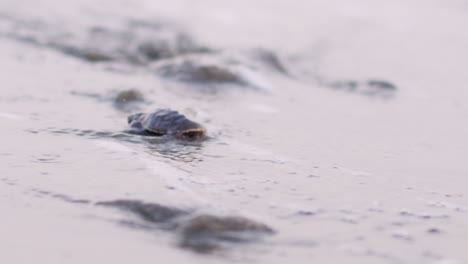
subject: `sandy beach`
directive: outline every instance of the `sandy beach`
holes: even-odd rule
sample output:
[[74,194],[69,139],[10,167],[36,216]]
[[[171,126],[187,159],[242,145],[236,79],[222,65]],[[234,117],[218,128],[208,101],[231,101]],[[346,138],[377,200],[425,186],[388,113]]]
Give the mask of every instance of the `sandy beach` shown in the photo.
[[[0,63],[2,84],[0,98],[0,159],[1,263],[239,263],[357,263],[460,264],[468,262],[468,199],[467,195],[468,113],[466,80],[468,65],[468,0],[330,1],[243,0],[233,1],[195,0],[157,1],[4,0],[0,4]],[[178,224],[171,229],[125,209],[99,206],[100,202],[119,200],[138,201],[179,209],[192,215],[237,216],[275,231],[247,242],[215,237],[220,247],[205,253],[181,245],[189,225]],[[128,115],[149,112],[162,108],[176,110],[205,127],[209,139],[191,145],[174,140],[161,142],[147,137],[126,133]],[[122,107],[116,99],[120,91],[136,90],[144,97],[140,102]],[[191,72],[199,64],[205,71]]]

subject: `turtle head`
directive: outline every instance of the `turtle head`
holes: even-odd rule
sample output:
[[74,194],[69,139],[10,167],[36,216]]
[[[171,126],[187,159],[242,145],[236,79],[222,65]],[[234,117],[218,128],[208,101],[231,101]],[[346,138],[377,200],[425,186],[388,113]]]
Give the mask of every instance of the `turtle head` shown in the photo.
[[204,139],[206,136],[206,130],[199,124],[185,118],[184,119],[178,121],[174,131],[174,136],[177,138],[188,141],[196,141]]

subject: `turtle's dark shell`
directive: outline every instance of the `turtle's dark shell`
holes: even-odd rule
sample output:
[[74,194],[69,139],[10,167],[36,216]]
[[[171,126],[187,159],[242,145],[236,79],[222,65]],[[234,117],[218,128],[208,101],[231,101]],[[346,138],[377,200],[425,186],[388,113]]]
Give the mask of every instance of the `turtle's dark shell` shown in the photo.
[[128,117],[129,128],[131,133],[146,135],[163,136],[170,136],[185,140],[190,140],[190,141],[203,139],[205,136],[205,129],[199,124],[190,120],[176,111],[165,109],[159,109],[152,113],[147,114],[145,113],[140,113],[132,115]]

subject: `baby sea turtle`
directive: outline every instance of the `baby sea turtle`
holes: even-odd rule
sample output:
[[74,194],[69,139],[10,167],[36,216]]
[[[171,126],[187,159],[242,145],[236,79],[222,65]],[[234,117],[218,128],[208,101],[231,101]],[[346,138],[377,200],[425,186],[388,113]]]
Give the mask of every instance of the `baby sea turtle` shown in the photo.
[[204,139],[206,131],[200,124],[190,120],[186,117],[178,112],[167,109],[159,109],[152,113],[140,113],[132,115],[128,117],[129,131],[130,133],[153,136],[166,136],[184,140],[193,141]]

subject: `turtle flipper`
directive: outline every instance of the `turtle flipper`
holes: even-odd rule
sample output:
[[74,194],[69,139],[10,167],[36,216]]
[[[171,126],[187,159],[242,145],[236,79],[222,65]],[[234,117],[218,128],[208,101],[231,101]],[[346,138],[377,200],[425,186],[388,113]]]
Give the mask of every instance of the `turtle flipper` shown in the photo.
[[[134,114],[130,116],[128,116],[128,123],[129,125],[132,121],[137,120],[142,120],[139,118],[143,115],[146,115],[143,113],[136,113],[138,114]],[[141,124],[141,121],[140,122]]]
[[127,130],[131,133],[139,134],[143,134],[145,133],[145,129],[143,126],[142,121],[144,118],[145,113],[137,113],[139,114],[135,114],[128,117],[129,130]]

